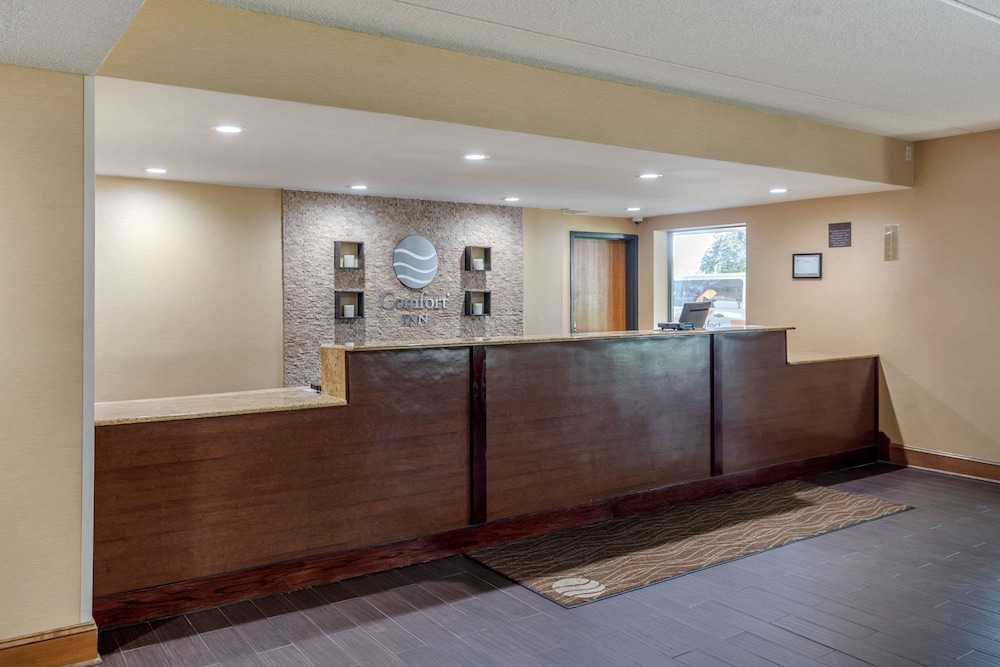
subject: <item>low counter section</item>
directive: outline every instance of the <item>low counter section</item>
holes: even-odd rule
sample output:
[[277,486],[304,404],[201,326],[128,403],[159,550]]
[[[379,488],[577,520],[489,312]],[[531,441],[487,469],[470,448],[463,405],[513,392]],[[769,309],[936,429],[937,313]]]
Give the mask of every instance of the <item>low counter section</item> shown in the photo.
[[399,345],[323,346],[323,396],[285,409],[224,413],[172,410],[167,399],[143,419],[142,406],[106,405],[96,433],[95,616],[103,627],[157,617],[413,563],[568,526],[592,522],[722,492],[872,461],[877,457],[877,358],[871,356],[788,364],[785,328],[744,327],[725,331],[588,335],[556,339],[468,340]]

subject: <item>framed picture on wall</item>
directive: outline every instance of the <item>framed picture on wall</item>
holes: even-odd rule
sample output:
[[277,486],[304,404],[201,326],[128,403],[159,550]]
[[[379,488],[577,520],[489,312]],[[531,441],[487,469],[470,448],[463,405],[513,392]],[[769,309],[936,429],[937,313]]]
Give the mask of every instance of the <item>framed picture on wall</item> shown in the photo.
[[822,277],[822,253],[799,253],[793,255],[793,270],[792,275],[793,279],[818,279]]

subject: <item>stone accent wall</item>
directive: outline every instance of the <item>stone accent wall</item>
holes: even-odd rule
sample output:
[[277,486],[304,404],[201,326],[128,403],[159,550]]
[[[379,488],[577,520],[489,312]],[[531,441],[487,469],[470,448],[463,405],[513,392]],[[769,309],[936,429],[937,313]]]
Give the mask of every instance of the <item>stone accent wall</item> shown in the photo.
[[[523,252],[522,209],[515,207],[479,205],[355,195],[284,191],[283,200],[284,385],[303,385],[320,380],[320,345],[324,343],[363,343],[485,337],[521,336],[523,332]],[[398,281],[392,269],[392,254],[399,241],[412,234],[426,237],[437,249],[439,266],[435,279],[423,290],[411,290]],[[394,298],[419,298],[422,291],[430,297],[449,296],[444,310],[410,311],[429,315],[425,326],[403,327],[401,312],[380,307],[380,296],[390,292]],[[365,318],[354,320],[335,319],[335,292],[339,289],[365,291]],[[336,269],[334,259],[336,242],[364,242],[365,265],[363,270]],[[485,317],[463,316],[465,290],[490,290],[493,315]],[[465,246],[486,246],[492,249],[492,270],[484,273],[463,271]]]

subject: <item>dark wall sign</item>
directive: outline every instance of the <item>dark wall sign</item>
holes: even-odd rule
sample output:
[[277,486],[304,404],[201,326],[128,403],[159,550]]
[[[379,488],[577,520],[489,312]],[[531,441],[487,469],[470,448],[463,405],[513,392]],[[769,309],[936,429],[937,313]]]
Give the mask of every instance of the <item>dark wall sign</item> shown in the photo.
[[843,222],[839,223],[829,223],[829,248],[846,247],[851,247],[851,222]]

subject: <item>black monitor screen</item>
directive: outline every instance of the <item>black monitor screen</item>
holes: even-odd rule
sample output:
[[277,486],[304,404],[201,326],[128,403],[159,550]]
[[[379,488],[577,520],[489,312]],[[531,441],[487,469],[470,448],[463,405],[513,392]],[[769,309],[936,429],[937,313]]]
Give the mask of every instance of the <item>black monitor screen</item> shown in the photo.
[[688,302],[684,304],[679,320],[681,322],[686,322],[693,323],[698,328],[703,328],[707,317],[712,305],[711,301],[703,302]]

